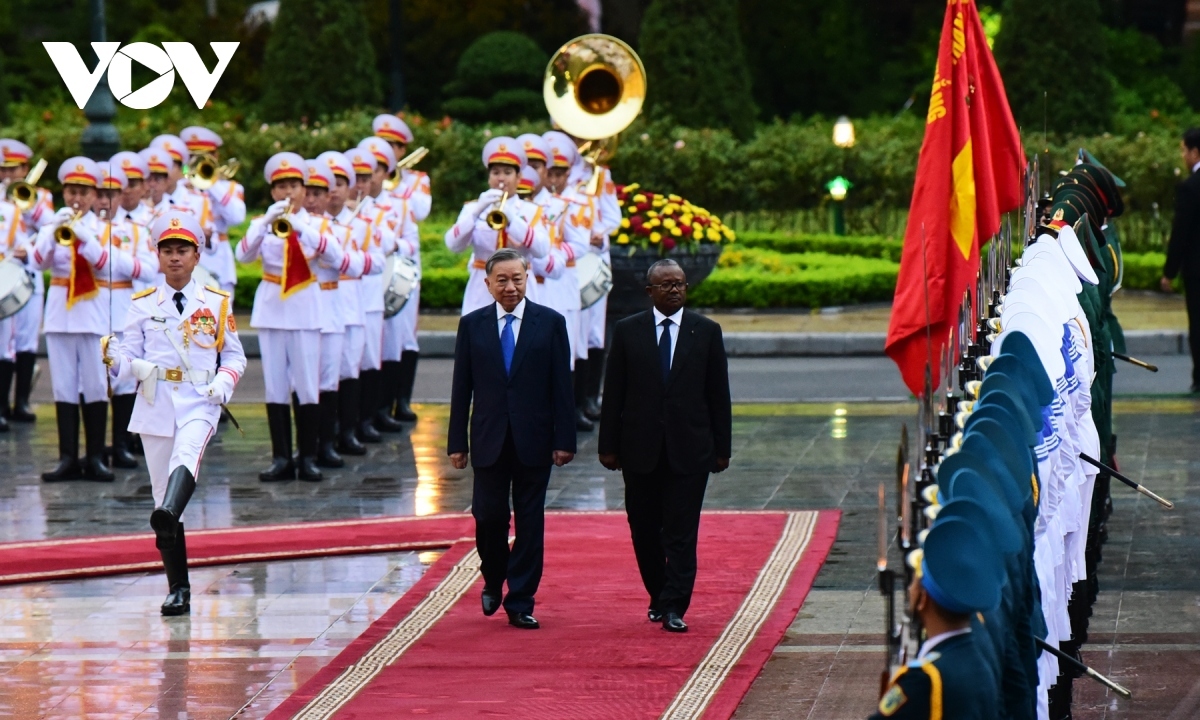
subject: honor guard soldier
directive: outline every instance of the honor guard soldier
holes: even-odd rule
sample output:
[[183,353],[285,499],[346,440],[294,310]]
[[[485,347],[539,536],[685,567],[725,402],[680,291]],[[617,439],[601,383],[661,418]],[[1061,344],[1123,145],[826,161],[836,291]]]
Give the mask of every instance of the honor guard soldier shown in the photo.
[[[14,357],[15,393],[10,419],[17,422],[34,422],[36,418],[30,402],[43,316],[45,290],[41,275],[35,268],[27,264],[26,268],[33,281],[34,293],[24,307],[13,317],[12,342]],[[5,139],[0,141],[0,178],[8,185],[24,178],[29,174],[32,149],[17,140]],[[31,244],[40,228],[54,217],[53,197],[49,191],[39,187],[33,202],[25,207],[19,207],[22,226],[17,232],[26,234]]]
[[346,312],[340,291],[340,278],[344,276],[361,277],[364,264],[363,254],[355,247],[346,245],[328,211],[330,200],[330,188],[336,185],[333,170],[328,161],[307,160],[305,208],[318,226],[318,233],[342,246],[343,256],[339,265],[332,266],[322,259],[316,266],[317,279],[321,292],[321,330],[319,368],[319,396],[320,416],[318,452],[316,462],[318,466],[334,468],[343,467],[344,462],[337,451],[338,395],[346,321]]
[[[42,476],[46,483],[84,478],[97,481],[113,481],[113,475],[104,461],[108,401],[106,378],[100,350],[100,338],[109,334],[109,291],[101,286],[101,280],[108,278],[107,264],[115,262],[113,277],[125,277],[130,271],[127,255],[117,250],[109,252],[101,243],[104,227],[92,211],[102,174],[96,164],[87,158],[75,157],[65,160],[58,172],[65,206],[39,232],[30,263],[39,270],[51,270],[51,285],[46,298],[45,331],[56,407],[60,456],[58,467]],[[86,456],[82,466],[78,460],[80,396],[84,402],[82,415],[86,439]]]
[[[419,317],[419,294],[420,286],[418,281],[400,314],[404,316],[399,322],[403,335],[399,369],[399,389],[391,416],[400,421],[415,422],[418,418],[411,408],[411,398],[419,357],[419,347],[417,341],[417,321]],[[399,181],[391,193],[395,200],[403,202],[415,224],[423,222],[429,214],[432,202],[430,180],[426,173],[409,168],[405,168],[400,171]],[[373,122],[374,135],[388,142],[398,163],[406,156],[408,145],[413,141],[413,135],[407,124],[400,118],[387,114],[377,116]],[[393,352],[385,347],[385,366]],[[419,265],[419,241],[415,261]]]
[[[146,162],[149,172],[146,181],[147,192],[144,202],[150,209],[152,219],[159,214],[175,207],[175,202],[169,189],[173,186],[170,179],[175,172],[175,162],[167,150],[160,147],[149,147],[138,152],[139,156]],[[191,212],[190,207],[180,208]]]
[[215,432],[222,406],[229,401],[246,365],[228,294],[215,287],[202,287],[192,279],[192,271],[199,261],[204,234],[196,218],[189,213],[171,209],[156,220],[151,230],[164,276],[162,283],[134,294],[120,342],[106,337],[104,360],[118,385],[131,379],[140,385],[128,429],[142,435],[155,507],[150,519],[167,577],[170,592],[161,607],[162,615],[181,615],[190,612],[190,589],[183,518],[186,506],[195,491],[204,450]]
[[[379,432],[399,432],[403,427],[392,415],[392,407],[400,392],[402,377],[400,362],[404,348],[416,352],[416,302],[390,318],[383,318],[384,289],[381,275],[378,281],[371,277],[362,285],[367,297],[367,312],[374,312],[378,307],[381,326],[379,353],[379,370],[363,368],[362,377],[362,414],[372,428]],[[384,254],[385,258],[394,253],[411,259],[419,267],[419,235],[405,201],[396,199],[384,189],[384,181],[395,169],[395,157],[390,145],[378,137],[369,137],[361,141],[359,147],[370,153],[375,162],[369,183],[370,208],[363,210],[370,220],[370,235],[387,244]],[[415,373],[415,355],[411,367]],[[378,292],[372,289],[373,284],[379,286]]]
[[465,204],[456,222],[445,234],[445,245],[456,254],[470,248],[473,252],[462,308],[463,316],[490,303],[492,299],[484,283],[486,260],[498,249],[511,248],[525,256],[528,261],[546,257],[550,249],[549,235],[538,206],[516,197],[517,183],[522,169],[527,163],[523,149],[514,138],[501,136],[492,139],[483,147],[482,162],[488,173],[489,189],[483,192],[477,200]]
[[[149,175],[149,166],[139,154],[129,151],[122,151],[110,158],[109,163],[121,169],[127,181],[116,205],[112,211],[115,222],[121,223],[132,242],[131,254],[143,260],[150,259],[156,260],[153,267],[157,267],[156,256],[152,247],[149,225],[153,217],[153,211],[143,202],[148,192],[146,180]],[[157,285],[161,278],[144,272],[133,279],[135,292]]]
[[[409,192],[416,188],[410,187],[401,192],[399,187],[385,198],[392,209],[397,259],[406,258],[416,266],[417,278],[402,309],[390,318],[385,318],[381,353],[382,375],[382,388],[381,405],[377,413],[381,427],[387,420],[415,422],[417,418],[411,407],[411,398],[419,356],[417,333],[420,291],[420,240],[413,203],[419,198],[423,202],[424,213],[428,213],[428,195]],[[376,150],[383,141],[379,136],[363,140],[362,146]],[[386,143],[393,148],[398,145],[403,152],[406,146],[401,143]]]
[[[245,220],[246,210],[243,187],[232,179],[218,177],[209,187],[202,189],[188,185],[192,193],[202,199],[201,224],[208,230],[206,219],[211,221],[210,247],[202,256],[202,265],[216,277],[221,287],[233,296],[237,280],[236,268],[228,234],[230,228],[238,225]],[[214,164],[220,161],[219,151],[224,142],[216,132],[200,126],[190,126],[182,130],[181,137],[194,161],[206,155]]]
[[[148,249],[149,242],[143,242],[140,253],[134,238],[139,226],[119,221],[120,201],[128,181],[122,170],[109,162],[99,163],[100,181],[93,210],[100,220],[100,243],[110,254],[110,258],[121,252],[129,262],[109,262],[107,272],[99,274],[98,285],[111,294],[105,310],[111,310],[112,316],[109,327],[114,330],[119,342],[134,289],[135,281],[153,280],[158,273],[158,257]],[[136,379],[129,377],[116,384],[110,380],[113,425],[110,461],[113,467],[127,469],[137,468],[137,461],[132,452],[128,427],[134,406],[136,388]]]
[[924,541],[923,550],[914,552],[916,569],[909,591],[909,609],[912,617],[919,617],[927,637],[914,661],[894,673],[872,720],[883,718],[934,720],[941,718],[967,720],[992,720],[997,718],[997,693],[990,680],[990,672],[971,628],[971,618],[977,613],[991,610],[999,604],[1003,572],[997,549],[988,546],[982,531],[957,516],[935,522]]
[[[319,220],[310,216],[304,208],[306,161],[295,153],[284,152],[273,155],[264,166],[264,175],[274,201],[264,216],[254,219],[236,250],[237,261],[247,263],[262,259],[263,279],[256,291],[250,325],[258,330],[273,455],[272,465],[259,475],[262,481],[300,480],[319,481],[323,478],[315,462],[318,449],[319,415],[318,395],[321,328],[321,289],[317,283],[316,268],[318,261],[339,268],[344,256],[339,243],[319,233]],[[298,401],[296,422],[299,453],[299,468],[292,460],[290,402],[293,391]]]
[[[356,167],[346,154],[328,150],[317,157],[333,170],[334,184],[330,189],[330,214],[334,216],[333,234],[341,240],[344,251],[362,253],[362,276],[345,273],[340,276],[338,291],[344,314],[344,329],[337,398],[339,433],[337,448],[338,454],[360,456],[367,453],[357,436],[361,418],[361,384],[359,379],[365,351],[365,318],[363,292],[363,277],[378,276],[382,271],[384,260],[381,244],[369,241],[368,222],[358,214],[364,193],[358,191]],[[366,151],[356,150],[360,168],[367,176],[374,167]]]

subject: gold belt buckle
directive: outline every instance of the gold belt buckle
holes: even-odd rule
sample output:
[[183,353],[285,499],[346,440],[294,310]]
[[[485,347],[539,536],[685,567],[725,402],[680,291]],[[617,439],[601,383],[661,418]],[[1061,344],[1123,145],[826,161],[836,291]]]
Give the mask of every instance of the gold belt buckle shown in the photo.
[[183,371],[180,369],[168,369],[165,373],[165,380],[173,382],[183,382]]

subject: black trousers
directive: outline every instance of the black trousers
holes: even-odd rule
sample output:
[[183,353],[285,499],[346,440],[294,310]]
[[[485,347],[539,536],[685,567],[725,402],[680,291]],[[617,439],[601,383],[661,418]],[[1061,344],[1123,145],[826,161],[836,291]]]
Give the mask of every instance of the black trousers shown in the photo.
[[697,571],[697,544],[700,515],[709,473],[678,474],[671,471],[664,447],[657,467],[649,473],[624,472],[626,509],[636,558],[641,576],[650,599],[650,608],[664,613],[675,612],[683,616],[689,607]]
[[[504,608],[510,613],[533,613],[535,595],[543,572],[544,538],[544,508],[551,465],[531,467],[520,463],[509,428],[499,460],[491,466],[474,468],[474,479],[472,512],[476,522],[476,540],[486,590],[500,594],[507,579],[508,592],[503,601]],[[515,541],[510,551],[508,542],[510,510],[509,501],[511,491],[512,513],[515,523]]]
[[1183,281],[1189,329],[1189,345],[1193,363],[1192,382],[1193,386],[1200,387],[1200,276],[1194,277],[1184,276]]

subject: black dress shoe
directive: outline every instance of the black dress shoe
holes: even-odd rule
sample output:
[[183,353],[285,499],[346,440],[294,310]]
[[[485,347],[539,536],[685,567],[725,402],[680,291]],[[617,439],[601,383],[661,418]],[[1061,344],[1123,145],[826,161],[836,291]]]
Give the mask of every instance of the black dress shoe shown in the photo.
[[661,623],[663,619],[663,613],[657,610],[649,609],[647,613],[648,620],[653,623]]
[[162,616],[179,616],[190,612],[190,589],[184,588],[171,591],[162,604],[160,610]]
[[677,612],[666,612],[662,621],[663,629],[669,632],[682,633],[687,632],[688,627]]
[[520,629],[539,629],[540,626],[537,620],[529,613],[519,613],[509,612],[508,615],[509,624]]
[[576,410],[576,428],[577,432],[590,432],[594,431],[594,423],[586,417],[581,408]]
[[601,417],[601,405],[596,397],[589,397],[584,407],[584,415],[589,419],[595,421],[599,421]]
[[490,617],[496,613],[501,604],[501,598],[499,593],[493,593],[487,590],[484,590],[481,597],[483,615]]

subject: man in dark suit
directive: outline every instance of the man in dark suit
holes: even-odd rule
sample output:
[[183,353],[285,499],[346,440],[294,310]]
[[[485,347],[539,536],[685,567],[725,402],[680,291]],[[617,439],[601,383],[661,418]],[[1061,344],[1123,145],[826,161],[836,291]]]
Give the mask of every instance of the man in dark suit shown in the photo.
[[682,618],[689,607],[697,569],[696,551],[700,514],[709,473],[725,471],[731,455],[731,404],[726,357],[720,325],[685,308],[687,285],[683,269],[672,260],[661,260],[647,271],[647,290],[655,307],[616,323],[606,370],[599,441],[599,460],[609,470],[623,470],[627,512],[637,564],[650,599],[648,618],[674,633],[688,630]]
[[[470,450],[474,472],[473,512],[484,585],[482,605],[485,616],[497,612],[506,579],[509,591],[502,601],[511,625],[526,630],[540,627],[532,612],[543,567],[545,498],[552,464],[560,466],[572,461],[576,448],[575,417],[568,336],[563,315],[525,299],[528,265],[523,256],[511,249],[500,249],[486,262],[486,284],[496,302],[461,317],[457,335],[447,450],[454,468],[465,468]],[[510,490],[517,537],[510,552],[508,543]]]
[[1171,281],[1177,276],[1182,276],[1188,316],[1190,350],[1193,361],[1191,392],[1200,392],[1200,171],[1200,128],[1191,128],[1184,133],[1181,145],[1181,153],[1185,166],[1190,169],[1190,176],[1177,187],[1174,222],[1167,252],[1161,285],[1164,292],[1172,292]]

